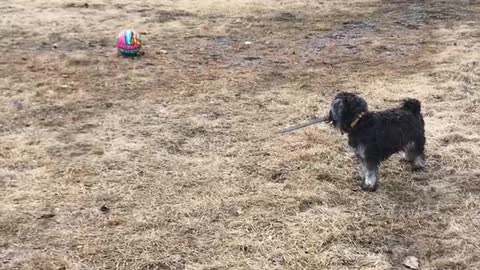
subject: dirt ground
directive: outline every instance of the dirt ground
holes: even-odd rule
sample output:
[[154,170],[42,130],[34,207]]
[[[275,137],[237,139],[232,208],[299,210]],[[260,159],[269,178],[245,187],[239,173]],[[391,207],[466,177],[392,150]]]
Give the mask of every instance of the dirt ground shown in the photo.
[[[418,258],[421,269],[480,269],[480,2],[475,0],[327,0],[161,0],[125,1],[4,0],[0,2],[2,44],[0,58],[0,269],[149,269],[408,269],[401,264],[408,255]],[[317,125],[283,136],[270,136],[279,129],[325,112],[333,95],[341,89],[361,93],[375,110],[394,106],[405,96],[421,100],[426,123],[428,170],[415,174],[395,156],[382,165],[380,188],[375,194],[359,191],[358,168],[344,137],[327,126]],[[117,32],[130,27],[142,33],[145,55],[134,60],[118,56],[113,46]]]

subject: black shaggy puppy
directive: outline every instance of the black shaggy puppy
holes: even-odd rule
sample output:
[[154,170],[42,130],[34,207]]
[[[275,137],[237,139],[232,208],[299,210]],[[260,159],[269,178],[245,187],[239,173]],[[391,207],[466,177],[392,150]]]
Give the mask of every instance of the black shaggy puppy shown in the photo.
[[424,121],[421,112],[421,105],[419,101],[415,99],[405,99],[399,107],[383,111],[369,112],[367,102],[361,97],[352,93],[344,92],[337,94],[332,102],[329,114],[327,119],[334,127],[339,129],[343,133],[348,133],[348,143],[354,149],[356,157],[360,160],[362,169],[361,174],[363,180],[362,188],[367,191],[375,191],[378,186],[378,172],[380,163],[388,158],[395,153],[400,152],[404,152],[404,158],[412,165],[415,170],[422,169],[425,165],[424,148],[425,144],[424,125]]

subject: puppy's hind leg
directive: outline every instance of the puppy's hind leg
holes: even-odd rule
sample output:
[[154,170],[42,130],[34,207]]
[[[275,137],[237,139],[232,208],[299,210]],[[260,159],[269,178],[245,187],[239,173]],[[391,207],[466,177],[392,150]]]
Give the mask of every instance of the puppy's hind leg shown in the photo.
[[424,170],[426,163],[425,158],[423,154],[418,154],[420,155],[417,155],[412,163],[412,167],[414,171]]
[[426,165],[426,163],[424,155],[424,142],[420,141],[418,142],[412,142],[408,144],[405,150],[405,158],[411,165],[413,170],[417,171],[419,170],[423,170]]

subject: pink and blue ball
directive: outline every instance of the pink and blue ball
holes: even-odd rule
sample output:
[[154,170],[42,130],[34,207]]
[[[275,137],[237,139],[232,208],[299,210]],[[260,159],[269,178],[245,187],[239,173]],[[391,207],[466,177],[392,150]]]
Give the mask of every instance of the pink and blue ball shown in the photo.
[[116,47],[121,54],[128,56],[133,56],[138,54],[139,53],[142,46],[139,34],[135,32],[132,30],[126,30],[119,33],[119,34],[116,41]]

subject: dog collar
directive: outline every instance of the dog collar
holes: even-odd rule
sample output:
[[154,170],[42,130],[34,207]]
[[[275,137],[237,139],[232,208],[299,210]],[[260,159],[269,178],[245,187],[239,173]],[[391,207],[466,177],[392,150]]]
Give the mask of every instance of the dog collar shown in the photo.
[[366,113],[367,112],[361,112],[356,118],[350,125],[351,128],[353,129],[361,119]]

